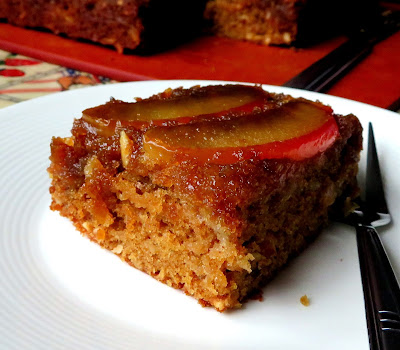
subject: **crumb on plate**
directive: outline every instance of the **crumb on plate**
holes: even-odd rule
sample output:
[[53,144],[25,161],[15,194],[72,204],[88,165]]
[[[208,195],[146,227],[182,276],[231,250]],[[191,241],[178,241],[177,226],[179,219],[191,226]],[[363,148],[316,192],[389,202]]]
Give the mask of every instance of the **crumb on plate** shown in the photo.
[[300,299],[301,304],[304,306],[308,307],[310,305],[310,301],[307,295],[303,295]]

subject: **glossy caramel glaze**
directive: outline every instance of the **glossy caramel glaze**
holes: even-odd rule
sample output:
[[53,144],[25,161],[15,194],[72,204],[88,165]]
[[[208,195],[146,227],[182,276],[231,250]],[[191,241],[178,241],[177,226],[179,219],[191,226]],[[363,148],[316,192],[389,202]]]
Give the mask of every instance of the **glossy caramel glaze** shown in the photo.
[[295,160],[303,160],[323,151],[329,147],[335,140],[338,134],[338,128],[331,109],[312,102],[300,100],[295,100],[286,103],[279,107],[264,111],[248,113],[222,122],[216,118],[212,120],[198,122],[184,125],[147,129],[143,139],[143,146],[146,156],[157,162],[171,162],[171,160],[181,161],[185,159],[194,159],[202,163],[230,164],[249,159],[276,159],[285,158]]
[[[227,165],[205,164],[188,159],[182,162],[175,162],[155,164],[144,156],[143,149],[143,135],[146,130],[139,130],[135,127],[127,125],[116,129],[112,137],[105,137],[83,119],[75,120],[72,132],[74,143],[73,147],[67,145],[60,139],[54,139],[52,147],[52,161],[57,164],[64,163],[62,170],[58,174],[66,177],[74,188],[80,187],[84,180],[84,169],[87,159],[95,155],[113,179],[118,173],[126,171],[132,176],[149,179],[154,185],[169,188],[176,192],[178,196],[186,196],[200,205],[206,205],[213,208],[215,215],[228,214],[231,220],[238,215],[238,208],[242,208],[259,196],[275,190],[290,177],[294,174],[304,173],[306,169],[311,168],[323,160],[336,159],[343,156],[339,153],[344,143],[350,141],[357,144],[351,157],[353,162],[358,156],[357,150],[361,144],[360,132],[361,128],[357,118],[352,116],[343,117],[335,116],[341,135],[331,148],[327,150],[327,154],[319,155],[307,160],[296,162],[289,160],[249,160]],[[148,101],[154,101],[185,96],[192,93],[197,94],[203,94],[206,88],[196,87],[192,89],[184,89],[168,90],[162,93],[151,97]],[[120,134],[122,129],[132,142],[131,147],[132,151],[126,169],[122,166],[120,140]],[[290,96],[267,94],[265,108],[276,108],[289,101],[294,100]],[[351,138],[352,134],[358,135],[356,141]]]
[[84,110],[82,118],[94,128],[97,134],[108,137],[125,128],[134,128],[144,130],[156,126],[170,126],[195,123],[200,121],[223,120],[229,120],[254,111],[262,111],[278,105],[281,101],[257,86],[230,85],[212,86],[204,87],[196,86],[190,89],[168,89],[161,93],[146,99],[137,98],[135,103],[112,99],[105,104]]

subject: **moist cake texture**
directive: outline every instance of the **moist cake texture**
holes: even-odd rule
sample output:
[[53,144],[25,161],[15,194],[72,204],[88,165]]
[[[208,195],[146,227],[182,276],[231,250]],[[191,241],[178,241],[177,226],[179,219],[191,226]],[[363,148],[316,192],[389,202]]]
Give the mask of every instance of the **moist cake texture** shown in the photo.
[[238,0],[215,0],[207,2],[206,17],[210,19],[213,24],[214,32],[221,36],[226,36],[232,38],[251,41],[261,44],[290,44],[296,40],[298,36],[298,31],[299,19],[301,11],[307,2],[303,0],[281,1],[270,1],[260,0],[256,1]]
[[[263,159],[250,155],[245,159],[226,162],[201,159],[192,154],[185,157],[173,156],[167,159],[147,153],[144,147],[148,131],[162,131],[179,125],[196,127],[205,123],[227,123],[232,120],[260,115],[272,115],[282,108],[287,108],[292,104],[313,103],[283,95],[268,93],[257,87],[244,87],[245,94],[251,101],[241,102],[251,110],[235,106],[233,99],[228,103],[230,107],[218,112],[218,104],[207,104],[212,112],[188,119],[179,119],[169,109],[179,110],[182,98],[188,105],[212,99],[219,95],[234,94],[239,87],[227,86],[169,90],[138,102],[140,111],[161,111],[165,101],[172,102],[164,112],[173,118],[143,119],[137,123],[139,113],[132,104],[115,100],[83,112],[83,117],[74,121],[71,137],[54,137],[51,143],[51,164],[48,170],[52,180],[50,191],[52,198],[51,209],[70,219],[81,233],[135,267],[167,285],[180,289],[197,299],[203,306],[212,306],[219,311],[239,307],[253,293],[257,292],[292,258],[301,252],[321,231],[328,221],[329,213],[335,202],[350,200],[358,194],[356,179],[360,149],[362,144],[360,123],[356,117],[332,115],[338,132],[329,147],[315,155],[299,160],[287,158]],[[127,109],[135,116],[127,119]]]

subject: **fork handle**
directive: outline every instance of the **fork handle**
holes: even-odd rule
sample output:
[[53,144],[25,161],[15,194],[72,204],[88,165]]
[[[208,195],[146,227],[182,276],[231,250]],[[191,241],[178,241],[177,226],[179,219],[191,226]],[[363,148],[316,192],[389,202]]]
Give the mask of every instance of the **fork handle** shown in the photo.
[[391,265],[377,232],[373,227],[361,225],[356,227],[357,235],[357,242],[359,255],[361,275],[364,294],[367,324],[368,328],[370,347],[371,350],[396,350],[400,349],[400,289]]

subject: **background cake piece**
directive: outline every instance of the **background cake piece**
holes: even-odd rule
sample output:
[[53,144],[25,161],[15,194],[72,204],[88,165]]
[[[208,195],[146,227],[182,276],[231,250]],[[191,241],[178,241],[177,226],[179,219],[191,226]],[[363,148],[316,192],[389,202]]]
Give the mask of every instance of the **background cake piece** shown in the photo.
[[167,1],[163,0],[78,0],[74,1],[66,0],[53,1],[43,0],[17,0],[15,1],[2,1],[0,8],[0,18],[5,18],[11,24],[33,28],[45,28],[57,34],[64,34],[69,37],[86,39],[94,42],[114,46],[120,53],[125,49],[144,48],[148,50],[159,49],[190,37],[202,28],[203,13],[206,0],[194,0],[190,1],[182,0]]
[[334,34],[348,32],[367,22],[377,13],[378,1],[374,0],[363,1],[359,0],[275,0],[208,0],[205,16],[212,22],[213,30],[217,35],[244,40],[266,45],[273,44],[310,44]]
[[125,49],[142,49],[145,53],[165,49],[190,38],[211,27],[211,33],[232,38],[251,41],[262,44],[287,44],[311,43],[326,37],[330,34],[347,31],[359,27],[361,23],[368,23],[377,13],[377,0],[325,0],[175,0],[171,1],[161,0],[78,0],[74,1],[64,0],[55,1],[39,0],[17,0],[0,2],[0,19],[6,19],[10,24],[32,28],[43,28],[73,38],[80,38],[106,45],[114,46],[120,53]]

